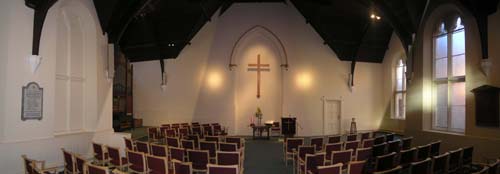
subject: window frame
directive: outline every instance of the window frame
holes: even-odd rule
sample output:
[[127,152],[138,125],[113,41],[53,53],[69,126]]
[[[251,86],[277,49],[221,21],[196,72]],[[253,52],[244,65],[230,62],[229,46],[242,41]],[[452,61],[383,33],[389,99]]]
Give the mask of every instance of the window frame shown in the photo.
[[[407,107],[406,100],[407,91],[406,74],[407,66],[404,60],[406,59],[402,58],[401,58],[396,61],[396,66],[394,66],[395,73],[394,74],[394,80],[393,101],[394,99],[393,114],[391,115],[391,119],[398,120],[405,120],[406,118],[406,105]],[[401,94],[403,99],[404,103],[405,110],[401,117],[398,114],[398,109],[397,98],[398,94]],[[402,77],[402,90],[398,90],[398,68],[401,68],[399,67],[403,68]]]
[[[465,103],[464,106],[465,109],[464,114],[464,129],[451,128],[452,122],[452,90],[453,84],[460,83],[466,84],[466,77],[467,73],[463,74],[465,75],[455,76],[453,74],[453,57],[463,55],[466,62],[467,59],[465,47],[466,41],[465,35],[466,30],[464,24],[462,28],[449,30],[445,28],[445,33],[441,33],[437,34],[433,31],[432,38],[432,53],[431,60],[432,72],[432,106],[431,104],[432,109],[431,128],[432,130],[463,134],[465,133],[466,117],[467,117]],[[436,111],[437,99],[437,86],[440,84],[447,84],[447,120],[446,127],[439,127],[437,123]],[[447,59],[447,76],[443,78],[436,78],[436,60],[438,59],[436,55],[436,42],[439,37],[445,36],[446,34],[447,44],[446,57],[441,59]],[[453,55],[453,35],[459,32],[464,32],[464,53]],[[460,15],[452,18],[453,19],[458,20],[459,17],[462,22],[463,19]],[[438,25],[442,25],[444,23],[442,19]],[[438,27],[434,27],[435,30]]]

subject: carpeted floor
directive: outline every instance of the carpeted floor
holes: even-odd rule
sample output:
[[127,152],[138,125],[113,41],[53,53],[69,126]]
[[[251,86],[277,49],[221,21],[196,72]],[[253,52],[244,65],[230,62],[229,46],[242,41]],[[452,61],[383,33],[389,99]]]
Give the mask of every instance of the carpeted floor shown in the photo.
[[291,174],[293,171],[292,166],[292,162],[290,161],[288,166],[285,166],[283,159],[283,144],[274,138],[270,140],[255,140],[247,139],[245,146],[245,152],[244,173],[247,174]]

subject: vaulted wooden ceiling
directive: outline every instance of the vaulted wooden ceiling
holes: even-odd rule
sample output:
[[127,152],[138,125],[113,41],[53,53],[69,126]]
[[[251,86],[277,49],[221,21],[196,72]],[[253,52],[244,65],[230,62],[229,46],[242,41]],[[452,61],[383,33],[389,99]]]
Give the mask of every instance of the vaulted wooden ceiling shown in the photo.
[[[291,3],[306,19],[305,23],[310,24],[319,34],[327,45],[336,53],[341,60],[369,62],[382,62],[393,31],[398,35],[405,48],[412,43],[412,36],[417,30],[428,0],[288,0],[156,0],[94,0],[95,5],[103,31],[108,34],[110,43],[117,43],[122,51],[129,60],[134,61],[157,60],[177,57],[182,50],[213,15],[221,15],[235,3],[258,2],[274,2]],[[481,7],[477,1],[471,0],[459,0],[464,4],[470,6],[470,9],[478,11],[476,7]],[[372,12],[382,17],[380,21],[369,18]],[[480,0],[485,1],[498,3],[498,0]],[[219,8],[221,14],[215,14]]]

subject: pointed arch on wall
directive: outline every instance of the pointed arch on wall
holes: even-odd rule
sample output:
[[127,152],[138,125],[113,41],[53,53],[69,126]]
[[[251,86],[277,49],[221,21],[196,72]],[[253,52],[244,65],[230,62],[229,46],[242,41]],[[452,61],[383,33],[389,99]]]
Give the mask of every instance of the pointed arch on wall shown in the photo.
[[230,56],[229,64],[228,65],[230,70],[234,69],[233,68],[238,66],[238,65],[235,60],[235,55],[236,57],[243,48],[240,46],[245,45],[241,43],[243,42],[248,38],[256,34],[263,36],[268,39],[272,42],[275,48],[281,59],[281,63],[280,67],[285,68],[285,70],[288,70],[288,65],[289,67],[288,60],[286,50],[282,42],[276,34],[266,27],[260,25],[256,25],[247,30],[238,38],[233,47]]

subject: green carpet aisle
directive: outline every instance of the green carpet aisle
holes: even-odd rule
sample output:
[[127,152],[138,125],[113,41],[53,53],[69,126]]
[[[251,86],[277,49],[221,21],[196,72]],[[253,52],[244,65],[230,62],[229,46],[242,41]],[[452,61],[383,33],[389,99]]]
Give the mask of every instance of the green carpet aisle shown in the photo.
[[256,140],[246,139],[245,155],[244,170],[244,174],[292,174],[292,162],[290,161],[288,166],[285,166],[285,163],[283,161],[283,144],[276,139],[268,140]]

